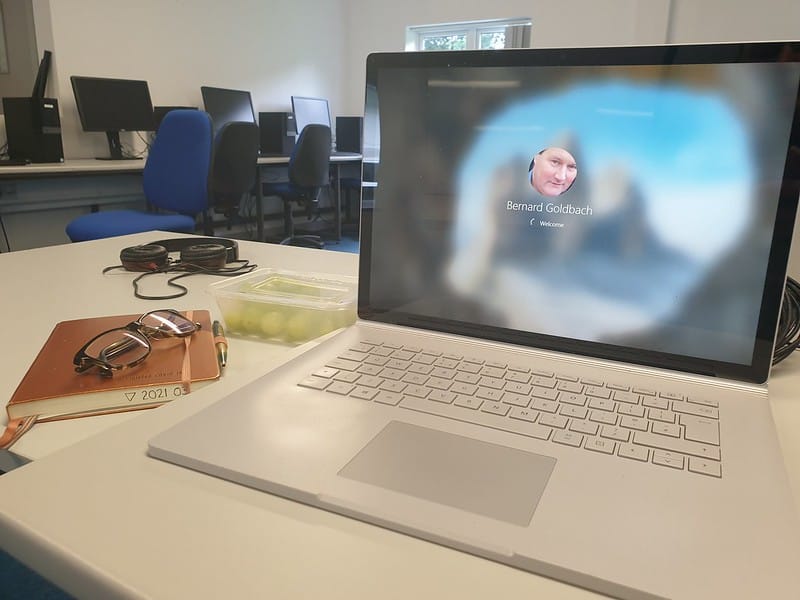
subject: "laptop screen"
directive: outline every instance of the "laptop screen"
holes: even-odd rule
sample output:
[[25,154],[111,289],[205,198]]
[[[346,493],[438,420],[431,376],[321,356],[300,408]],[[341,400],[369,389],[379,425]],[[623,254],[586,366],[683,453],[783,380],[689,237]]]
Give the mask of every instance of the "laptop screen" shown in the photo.
[[737,379],[763,382],[768,375],[798,194],[800,129],[797,121],[800,44],[769,43],[649,47],[373,54],[368,58],[364,142],[364,190],[359,311],[362,318]]

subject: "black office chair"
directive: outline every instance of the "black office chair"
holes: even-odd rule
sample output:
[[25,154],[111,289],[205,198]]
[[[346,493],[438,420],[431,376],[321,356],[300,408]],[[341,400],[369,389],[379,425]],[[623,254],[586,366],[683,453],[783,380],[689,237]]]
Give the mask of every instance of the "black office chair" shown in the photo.
[[280,243],[286,245],[294,245],[318,248],[324,248],[324,243],[319,235],[295,235],[292,213],[292,201],[296,201],[304,206],[309,219],[318,202],[321,189],[330,185],[329,165],[331,148],[331,132],[328,126],[316,124],[309,124],[301,131],[291,156],[288,168],[289,182],[268,182],[263,185],[263,195],[268,196],[278,196],[283,200],[284,222],[284,238]]
[[[257,163],[259,152],[259,127],[253,122],[229,122],[222,127],[215,137],[211,169],[208,182],[210,204],[215,214],[224,214],[228,221],[229,228],[234,216],[238,211],[243,196],[252,190],[256,181]],[[207,236],[212,232],[206,231]]]

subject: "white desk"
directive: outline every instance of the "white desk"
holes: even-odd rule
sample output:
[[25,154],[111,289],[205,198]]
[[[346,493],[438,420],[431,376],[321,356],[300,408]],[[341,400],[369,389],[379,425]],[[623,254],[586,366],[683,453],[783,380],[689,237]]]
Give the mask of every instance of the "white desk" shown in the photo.
[[[155,410],[36,426],[13,448],[38,460],[0,477],[0,546],[80,598],[459,598],[534,598],[575,599],[596,598],[591,593],[472,556],[154,460],[144,455],[148,439],[301,350],[231,339],[230,365],[221,381]],[[55,320],[102,314],[143,312],[159,304],[132,298],[128,275],[100,276],[101,267],[112,263],[121,247],[167,236],[159,233],[0,256],[0,268],[9,281],[19,282],[20,295],[2,294],[5,319],[4,339],[16,346],[16,352],[6,352],[1,383],[8,397]],[[800,492],[800,404],[795,398],[800,380],[800,358],[797,354],[781,365],[773,376],[772,401],[794,493]],[[241,242],[241,255],[262,265],[342,273],[355,273],[357,257],[341,253]],[[213,277],[188,278],[191,295],[172,302],[178,308],[209,308],[219,313],[204,288]]]
[[145,160],[141,159],[111,160],[83,159],[68,159],[61,163],[33,163],[25,165],[16,165],[0,166],[0,179],[23,179],[53,176],[66,176],[75,175],[79,176],[103,174],[130,173],[143,172]]

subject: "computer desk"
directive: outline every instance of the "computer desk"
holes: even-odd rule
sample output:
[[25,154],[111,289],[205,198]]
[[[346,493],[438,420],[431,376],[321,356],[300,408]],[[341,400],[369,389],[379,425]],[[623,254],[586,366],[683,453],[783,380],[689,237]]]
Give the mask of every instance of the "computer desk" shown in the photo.
[[[0,180],[31,179],[54,177],[83,176],[139,173],[143,171],[146,161],[142,159],[114,160],[82,159],[68,159],[60,163],[33,163],[25,165],[14,165],[0,166]],[[262,187],[260,184],[264,170],[289,165],[290,155],[275,155],[273,156],[260,156],[257,161],[257,176],[255,185],[257,230],[257,241],[264,241],[264,216]],[[331,164],[335,172],[335,239],[341,239],[341,165],[359,163],[363,157],[360,153],[340,152],[333,152],[330,158]]]
[[[35,460],[0,477],[0,547],[79,598],[348,598],[457,598],[461,600],[493,598],[585,599],[598,597],[587,591],[417,539],[188,470],[145,456],[148,439],[306,349],[231,338],[229,364],[221,380],[159,409],[36,425],[12,449]],[[220,314],[205,286],[220,279],[205,275],[183,279],[190,289],[188,296],[164,303],[134,299],[130,287],[131,273],[100,274],[102,267],[115,263],[120,248],[175,235],[150,233],[0,255],[0,270],[7,284],[2,296],[4,357],[0,365],[0,387],[8,398],[56,320],[89,316],[136,313],[163,307],[210,309],[215,317]],[[772,373],[771,401],[793,491],[800,492],[800,354],[789,358]],[[350,254],[240,241],[240,255],[263,266],[344,274],[355,274],[357,257]]]
[[29,179],[47,177],[80,176],[108,174],[133,173],[141,173],[144,168],[145,161],[141,159],[109,160],[87,159],[68,159],[63,162],[55,163],[33,163],[22,165],[8,165],[0,166],[0,179]]
[[[334,236],[336,240],[341,240],[341,225],[342,221],[341,198],[341,167],[345,164],[361,163],[362,157],[361,153],[343,152],[333,152],[330,157],[330,162],[335,171],[335,223]],[[261,169],[276,166],[288,165],[290,159],[289,155],[275,155],[273,156],[260,156],[257,161],[259,169],[259,174],[257,178],[256,197],[257,240],[264,241],[263,216],[263,192],[261,184]]]

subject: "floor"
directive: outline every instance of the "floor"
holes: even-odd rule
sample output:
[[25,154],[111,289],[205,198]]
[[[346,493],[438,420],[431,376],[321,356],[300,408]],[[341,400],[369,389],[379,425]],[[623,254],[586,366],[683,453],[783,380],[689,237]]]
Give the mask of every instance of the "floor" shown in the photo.
[[[5,600],[72,600],[71,596],[62,591],[26,567],[4,552],[0,551],[0,596]],[[325,250],[355,253],[359,252],[359,242],[357,236],[351,232],[345,231],[340,241],[325,240]]]

